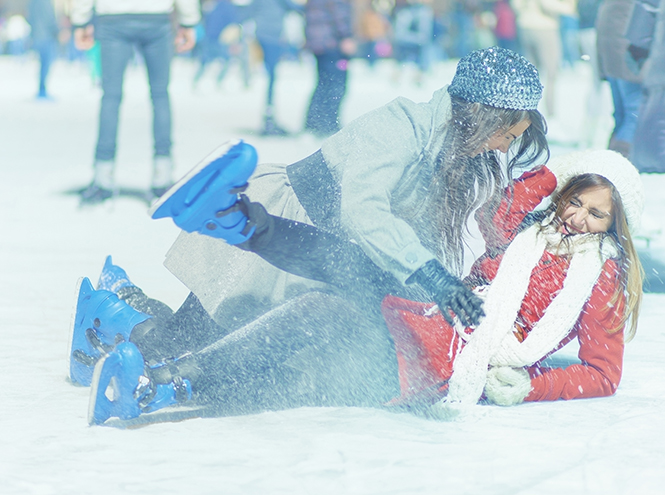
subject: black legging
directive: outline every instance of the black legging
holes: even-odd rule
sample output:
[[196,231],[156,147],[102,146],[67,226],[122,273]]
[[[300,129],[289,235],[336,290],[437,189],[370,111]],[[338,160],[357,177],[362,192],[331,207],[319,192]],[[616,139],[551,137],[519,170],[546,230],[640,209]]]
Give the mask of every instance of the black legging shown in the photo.
[[276,267],[292,274],[329,284],[339,289],[346,296],[361,296],[367,304],[377,307],[385,294],[405,291],[403,287],[394,276],[382,270],[375,265],[357,244],[350,242],[339,236],[310,225],[267,214],[267,227],[238,247],[256,254]]
[[319,292],[311,292],[287,302],[193,355],[182,368],[182,376],[190,379],[198,402],[217,405],[223,412],[236,413],[304,406],[378,406],[399,394],[397,363],[394,346],[384,323],[366,314],[348,301],[333,295]]
[[166,304],[145,295],[142,290],[137,287],[131,287],[118,290],[118,297],[135,309],[153,317],[133,329],[130,340],[138,346],[147,362],[152,363],[159,362],[166,358],[176,357],[188,352],[193,352],[199,350],[223,337],[233,329],[224,328],[219,325],[210,317],[194,294],[191,292],[179,309],[174,313]]
[[146,328],[137,328],[130,337],[151,364],[188,354],[170,365],[170,372],[191,380],[196,402],[212,406],[216,414],[235,414],[303,406],[377,406],[400,394],[394,345],[380,313],[361,309],[349,301],[328,293],[311,292],[291,300],[233,331],[221,327],[210,318],[192,293],[174,315],[162,302],[148,298],[138,287],[120,291],[120,296],[136,309],[155,316]]
[[426,294],[416,286],[406,287],[391,274],[378,267],[357,243],[350,240],[340,225],[342,188],[333,177],[320,150],[286,168],[287,175],[294,192],[314,225],[302,223],[269,214],[261,203],[253,203],[244,195],[239,206],[256,227],[255,233],[244,243],[237,245],[241,249],[253,252],[274,266],[289,273],[329,284],[345,297],[378,310],[381,301],[388,293],[416,299],[428,298]]

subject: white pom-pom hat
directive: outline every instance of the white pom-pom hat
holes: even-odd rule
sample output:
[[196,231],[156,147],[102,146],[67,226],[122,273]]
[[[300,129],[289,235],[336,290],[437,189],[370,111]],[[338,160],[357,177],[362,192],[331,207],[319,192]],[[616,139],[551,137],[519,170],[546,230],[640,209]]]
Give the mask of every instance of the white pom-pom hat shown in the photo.
[[638,171],[630,161],[617,152],[609,150],[588,150],[572,153],[553,158],[546,165],[555,175],[557,179],[557,192],[573,177],[582,174],[596,174],[605,178],[613,184],[620,196],[624,207],[626,218],[631,235],[635,235],[640,228],[641,218],[644,207],[644,187]]

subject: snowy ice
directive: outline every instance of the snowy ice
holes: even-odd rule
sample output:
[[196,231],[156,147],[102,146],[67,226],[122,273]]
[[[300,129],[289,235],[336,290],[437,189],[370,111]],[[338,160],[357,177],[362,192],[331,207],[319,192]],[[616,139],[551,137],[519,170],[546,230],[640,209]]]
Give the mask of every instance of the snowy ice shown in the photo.
[[[55,101],[35,101],[38,65],[35,59],[0,57],[0,281],[0,373],[0,494],[222,493],[227,494],[651,494],[665,493],[665,374],[662,363],[665,352],[665,295],[647,294],[636,338],[626,348],[624,377],[615,397],[531,404],[508,408],[484,406],[454,422],[438,422],[407,415],[362,408],[308,408],[235,417],[190,420],[129,430],[87,426],[88,390],[66,382],[67,342],[76,281],[82,275],[96,281],[107,253],[150,295],[178,308],[188,292],[161,264],[178,230],[169,220],[150,221],[144,204],[124,197],[99,207],[79,209],[77,197],[62,193],[90,182],[100,91],[91,82],[85,67],[58,61],[52,70],[50,89]],[[218,89],[213,68],[195,91],[191,83],[196,67],[189,59],[175,60],[171,93],[174,118],[174,153],[178,174],[182,174],[215,147],[231,138],[243,138],[257,147],[261,161],[292,162],[316,150],[321,142],[308,134],[286,139],[259,138],[253,131],[260,129],[266,79],[260,67],[255,68],[250,87],[245,89],[235,68]],[[118,141],[117,182],[128,187],[148,186],[151,159],[150,106],[144,68],[136,66],[128,68]],[[408,72],[396,81],[389,61],[371,70],[361,62],[353,62],[341,119],[345,122],[400,95],[422,102],[453,76],[454,62],[441,63],[416,87]],[[301,64],[289,61],[280,66],[275,98],[277,121],[292,131],[299,131],[314,82],[314,65],[307,59]],[[573,140],[583,132],[588,69],[582,62],[561,74],[558,125]],[[665,176],[644,176],[647,193],[646,239],[654,256],[664,252]],[[604,86],[602,117],[593,127],[595,146],[604,146],[612,126],[609,90]],[[561,364],[575,359],[575,348],[562,350],[556,358]],[[554,145],[554,154],[571,149]],[[475,255],[483,249],[475,240]]]

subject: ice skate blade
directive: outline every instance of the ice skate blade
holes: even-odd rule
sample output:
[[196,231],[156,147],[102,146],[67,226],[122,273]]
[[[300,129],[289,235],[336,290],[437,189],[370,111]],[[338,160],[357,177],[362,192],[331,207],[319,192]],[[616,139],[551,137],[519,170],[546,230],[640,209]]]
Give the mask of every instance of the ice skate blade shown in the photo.
[[[83,304],[90,296],[94,290],[90,281],[87,277],[82,277],[77,281],[76,290],[76,303],[71,320],[68,345],[68,377],[71,383],[82,386],[89,386],[92,378],[92,369],[80,362],[74,359],[73,354],[76,349],[84,349],[87,345],[85,336],[76,334],[77,325],[84,323],[79,320],[79,311],[84,311]],[[90,357],[97,357],[93,351]]]
[[[88,411],[88,424],[91,425],[103,424],[104,422],[109,416],[103,419],[99,417],[96,417],[95,412],[99,396],[99,390],[101,374],[106,360],[109,356],[108,354],[101,357],[101,358],[97,363],[94,369],[92,378]],[[108,387],[108,383],[103,385],[105,390]]]
[[71,368],[72,364],[71,362],[73,350],[73,344],[74,332],[76,324],[76,317],[78,305],[78,301],[82,283],[85,277],[80,277],[77,281],[75,290],[76,302],[73,311],[71,315],[69,331],[68,335],[66,360],[67,366],[67,370],[66,375],[68,380],[75,385],[82,385],[72,378],[72,373]]

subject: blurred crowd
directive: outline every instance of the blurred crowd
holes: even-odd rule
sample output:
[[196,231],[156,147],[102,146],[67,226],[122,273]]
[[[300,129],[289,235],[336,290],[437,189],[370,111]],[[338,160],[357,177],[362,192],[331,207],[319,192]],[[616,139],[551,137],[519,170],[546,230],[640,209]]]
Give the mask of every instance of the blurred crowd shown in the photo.
[[[366,59],[370,63],[387,58],[412,62],[425,72],[434,61],[461,57],[475,49],[493,45],[498,45],[520,51],[515,1],[499,0],[353,0],[353,34],[359,45],[354,57]],[[215,57],[237,57],[251,62],[251,57],[262,57],[257,40],[261,34],[255,19],[247,14],[255,0],[202,0],[201,5],[203,19],[197,27],[198,46],[186,56],[199,57],[204,63]],[[0,54],[19,55],[26,53],[32,45],[29,9],[30,0],[0,0]],[[52,0],[59,30],[53,37],[57,45],[57,56],[71,60],[85,58],[74,46],[70,18],[72,0]],[[297,58],[305,47],[305,20],[302,10],[294,9],[278,21],[283,25],[281,40],[287,48],[286,57]],[[580,58],[579,38],[580,20],[574,6],[576,2],[571,0],[570,15],[561,16],[562,62],[570,65]],[[304,4],[305,0],[294,0],[295,4]]]
[[[197,44],[177,55],[191,58],[199,63],[194,80],[195,85],[213,63],[221,68],[215,77],[221,82],[231,63],[239,65],[244,83],[249,85],[253,68],[262,64],[270,77],[262,133],[266,135],[286,135],[285,131],[275,122],[273,112],[273,89],[278,61],[286,59],[297,60],[314,55],[317,65],[317,80],[305,124],[305,130],[324,137],[339,130],[338,111],[346,89],[346,63],[353,58],[365,60],[370,66],[383,59],[395,60],[395,79],[408,66],[417,84],[437,61],[460,58],[476,49],[496,45],[511,49],[525,55],[538,69],[545,87],[543,111],[550,126],[549,139],[557,140],[561,130],[570,126],[558,117],[556,96],[557,78],[562,68],[575,66],[578,62],[591,64],[592,79],[587,97],[587,119],[577,140],[584,145],[585,134],[591,135],[597,123],[601,81],[609,81],[614,107],[615,127],[607,147],[634,158],[633,140],[641,107],[649,106],[652,117],[640,127],[649,134],[647,146],[665,148],[659,133],[665,124],[659,117],[665,110],[665,92],[653,90],[661,87],[659,64],[650,59],[661,59],[661,48],[651,50],[661,0],[334,0],[327,2],[338,10],[332,13],[324,0],[200,0],[200,21],[193,27]],[[0,55],[22,56],[32,50],[38,53],[41,61],[39,97],[47,98],[46,81],[50,65],[55,58],[88,62],[93,80],[100,80],[101,67],[99,42],[82,51],[75,42],[72,12],[77,0],[0,0]],[[665,153],[659,151],[646,169],[660,171]],[[631,20],[637,26],[627,34]]]

